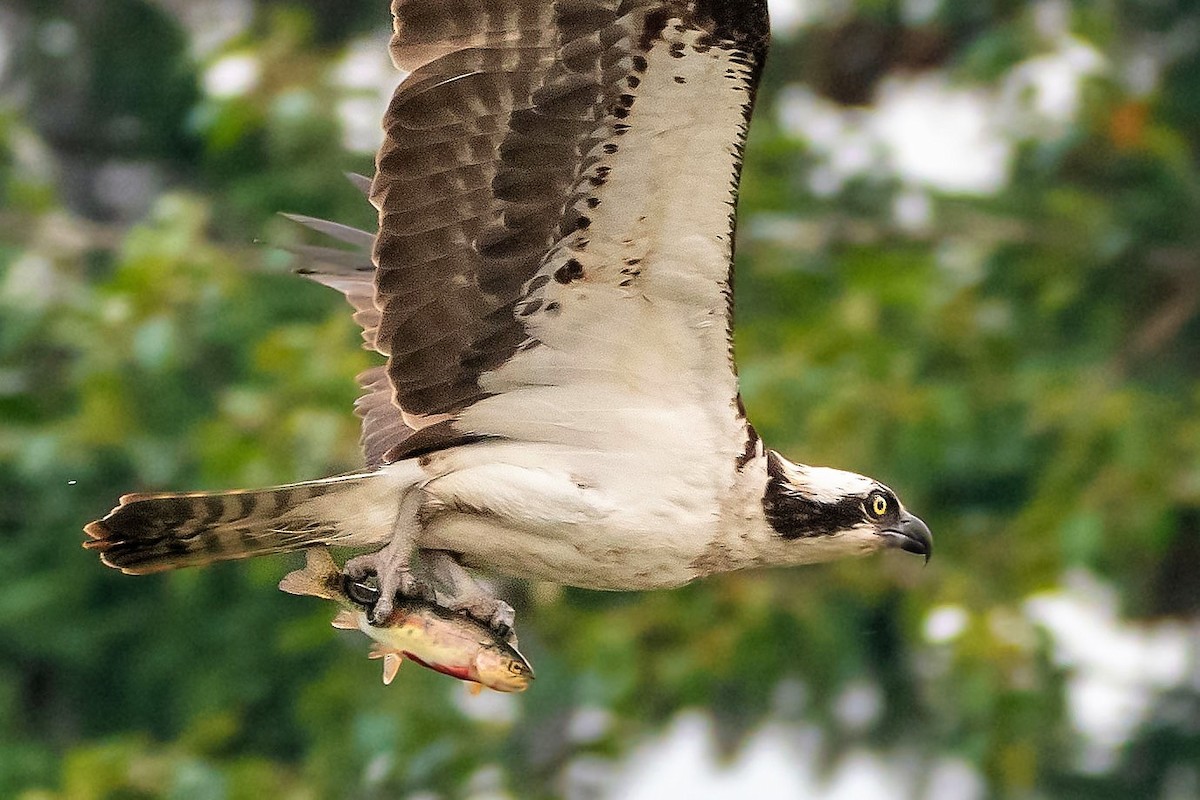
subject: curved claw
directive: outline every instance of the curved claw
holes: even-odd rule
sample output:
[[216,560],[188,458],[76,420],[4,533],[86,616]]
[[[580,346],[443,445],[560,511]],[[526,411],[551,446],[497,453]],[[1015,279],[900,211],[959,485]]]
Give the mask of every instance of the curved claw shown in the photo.
[[489,627],[500,639],[506,642],[515,642],[515,632],[512,626],[504,623],[492,623]]

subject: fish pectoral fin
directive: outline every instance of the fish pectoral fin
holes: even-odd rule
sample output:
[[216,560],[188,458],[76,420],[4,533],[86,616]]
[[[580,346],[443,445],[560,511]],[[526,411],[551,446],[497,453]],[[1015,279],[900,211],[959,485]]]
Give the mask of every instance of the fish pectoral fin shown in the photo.
[[332,627],[339,629],[357,630],[359,628],[356,616],[353,612],[347,609],[341,609],[335,616],[331,623]]
[[383,672],[382,676],[384,685],[389,685],[394,679],[403,661],[403,657],[399,653],[389,652],[384,655]]
[[383,659],[383,670],[382,677],[384,685],[389,685],[394,679],[403,661],[403,655],[399,652],[377,644],[372,646],[367,656],[372,659]]
[[478,696],[482,691],[484,687],[481,683],[473,682],[466,682],[467,690],[471,696]]

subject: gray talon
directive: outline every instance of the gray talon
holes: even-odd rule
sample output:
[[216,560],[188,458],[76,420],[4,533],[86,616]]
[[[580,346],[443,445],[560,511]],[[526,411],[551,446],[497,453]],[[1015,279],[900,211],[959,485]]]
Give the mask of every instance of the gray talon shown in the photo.
[[515,612],[511,606],[502,600],[487,596],[474,596],[453,603],[448,607],[451,611],[462,613],[492,629],[500,638],[511,641],[515,639],[513,632],[515,617]]
[[381,598],[370,612],[370,624],[377,626],[382,626],[390,616],[393,610],[393,606],[392,602]]
[[347,560],[342,572],[353,581],[360,582],[379,573],[379,553],[372,553],[354,557]]
[[378,583],[378,598],[370,611],[372,624],[381,625],[391,616],[399,598],[414,598],[429,602],[437,602],[434,587],[416,576],[405,559],[397,558],[386,550],[358,556],[348,560],[343,569],[345,576],[352,582],[364,582],[372,578]]
[[431,584],[419,578],[408,569],[404,569],[398,572],[398,583],[395,595],[401,597],[417,599],[428,602],[436,602],[436,593]]
[[515,624],[515,612],[513,608],[505,602],[500,600],[496,600],[496,608],[491,618],[490,625],[498,631],[502,628],[506,629],[510,635]]
[[384,624],[394,611],[395,604],[405,597],[432,603],[437,603],[436,593],[432,585],[416,576],[408,566],[390,564],[380,575],[380,598],[372,612],[372,623],[377,625]]

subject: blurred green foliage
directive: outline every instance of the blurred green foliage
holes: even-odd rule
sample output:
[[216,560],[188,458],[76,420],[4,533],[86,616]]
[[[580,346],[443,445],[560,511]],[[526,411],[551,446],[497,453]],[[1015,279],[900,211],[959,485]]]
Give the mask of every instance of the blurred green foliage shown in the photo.
[[[276,592],[286,557],[136,579],[105,569],[79,547],[80,529],[125,491],[272,485],[358,467],[353,375],[371,363],[339,298],[289,275],[285,246],[303,238],[277,211],[301,212],[368,226],[372,215],[342,171],[370,171],[370,155],[344,151],[334,68],[351,38],[387,29],[383,3],[254,2],[246,28],[212,52],[196,52],[168,4],[26,1],[9,11],[11,62],[0,113],[0,688],[0,796],[30,799],[399,797],[420,791],[460,797],[492,771],[516,798],[563,794],[577,757],[618,758],[687,707],[711,712],[727,754],[763,719],[819,723],[829,763],[856,741],[926,762],[949,753],[975,766],[994,797],[1116,798],[1165,796],[1167,775],[1200,759],[1196,682],[1163,696],[1109,769],[1084,771],[1064,699],[1065,674],[1021,609],[1029,594],[1057,586],[1068,569],[1087,569],[1117,587],[1124,615],[1195,621],[1200,610],[1200,172],[1200,45],[1171,33],[1199,23],[1188,2],[1063,3],[1071,30],[1115,67],[1086,81],[1081,112],[1061,136],[1017,139],[1010,183],[990,197],[932,195],[932,221],[914,232],[891,217],[902,183],[886,173],[855,178],[830,196],[810,190],[817,155],[779,123],[780,94],[801,80],[842,101],[870,100],[881,78],[913,69],[943,69],[964,86],[991,87],[1046,47],[1034,24],[1042,3],[953,3],[916,25],[889,2],[861,2],[851,18],[806,27],[776,44],[746,158],[739,253],[737,342],[747,407],[767,442],[798,459],[863,471],[889,481],[936,531],[938,555],[924,571],[900,557],[722,578],[673,592],[615,596],[547,586],[506,585],[539,680],[527,695],[472,706],[457,683],[416,668],[385,689],[361,639],[329,632],[330,608]],[[94,191],[100,166],[132,161],[158,179],[143,212],[122,215]],[[259,76],[246,92],[220,98],[202,90],[204,72],[226,53],[252,54]],[[843,687],[865,681],[882,691],[883,712],[861,731],[840,724],[834,703]],[[1134,92],[1120,76],[1136,47],[1170,47],[1153,88]],[[921,637],[929,609],[950,605],[966,610],[967,628],[948,644]],[[580,709],[604,709],[610,724],[591,736],[571,732]],[[807,688],[801,709],[779,702],[781,685]]]

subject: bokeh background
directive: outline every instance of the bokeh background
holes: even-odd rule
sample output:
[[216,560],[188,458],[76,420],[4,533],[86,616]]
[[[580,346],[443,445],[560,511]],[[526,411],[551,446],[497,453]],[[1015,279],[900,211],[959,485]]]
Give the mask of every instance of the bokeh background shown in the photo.
[[82,526],[129,490],[243,487],[297,481],[358,467],[353,375],[372,364],[338,295],[292,276],[289,248],[312,240],[276,212],[290,210],[370,227],[373,213],[342,172],[370,172],[380,112],[397,79],[387,60],[388,8],[378,0],[4,0],[0,23],[0,796],[37,800],[101,798],[708,798],[715,797],[1196,799],[1200,786],[1200,14],[1190,1],[781,0],[772,4],[776,36],[747,153],[739,243],[738,348],[747,408],[766,440],[796,459],[860,470],[891,483],[934,528],[938,553],[926,569],[901,553],[827,566],[721,577],[674,592],[616,595],[506,582],[538,680],[526,695],[467,697],[460,683],[410,666],[385,689],[363,637],[330,630],[332,607],[275,591],[294,558],[279,557],[154,577],[122,577],[79,548]]

